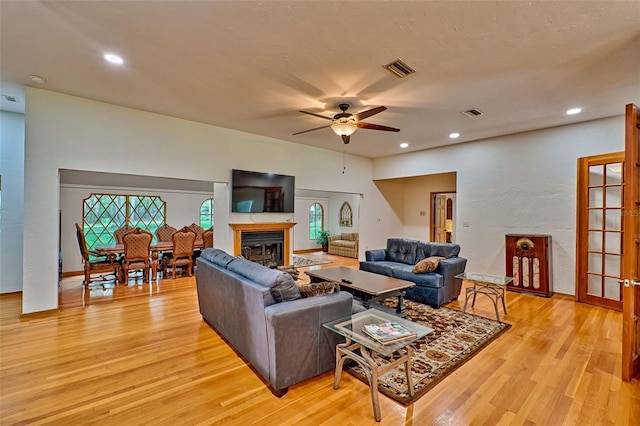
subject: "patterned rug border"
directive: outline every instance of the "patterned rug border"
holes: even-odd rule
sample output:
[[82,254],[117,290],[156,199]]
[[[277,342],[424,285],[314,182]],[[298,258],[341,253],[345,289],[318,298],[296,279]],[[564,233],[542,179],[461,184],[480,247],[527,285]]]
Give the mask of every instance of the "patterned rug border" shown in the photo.
[[[387,396],[407,406],[415,402],[447,377],[476,356],[487,346],[501,336],[513,326],[511,324],[476,315],[445,307],[437,309],[409,300],[405,300],[405,308],[408,314],[414,304],[436,312],[442,318],[453,313],[466,317],[474,318],[478,321],[495,324],[498,329],[479,343],[472,345],[461,351],[450,361],[455,364],[446,367],[443,371],[435,370],[426,377],[417,381],[414,373],[414,396],[409,396],[405,390],[406,395],[398,394],[394,388],[382,381],[386,377],[392,377],[392,382],[397,383],[393,378],[394,371],[404,381],[404,370],[402,365],[379,377],[378,390]],[[365,374],[360,371],[361,367],[356,364],[345,365],[344,369],[361,381],[368,384],[368,380]],[[436,347],[436,341],[451,334],[454,330],[448,331],[427,344],[426,347]],[[416,362],[416,353],[420,350],[415,347],[420,341],[413,344],[414,356],[412,360],[412,367]],[[386,302],[395,307],[395,300]],[[441,316],[440,312],[447,312]]]
[[[332,263],[332,261],[328,260],[319,260],[298,255],[294,254],[292,260],[293,265],[297,268],[299,267],[303,267],[319,265]],[[300,264],[300,260],[301,258],[304,263]],[[296,263],[296,259],[298,259],[298,263]]]

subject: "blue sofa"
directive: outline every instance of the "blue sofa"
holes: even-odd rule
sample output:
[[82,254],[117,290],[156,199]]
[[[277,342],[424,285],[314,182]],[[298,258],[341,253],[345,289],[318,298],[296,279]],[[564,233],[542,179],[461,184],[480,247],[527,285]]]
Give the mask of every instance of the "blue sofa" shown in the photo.
[[[459,244],[428,242],[399,238],[388,238],[386,249],[365,250],[365,261],[360,261],[360,270],[367,271],[413,282],[417,285],[406,290],[406,298],[430,305],[437,308],[444,304],[456,299],[460,295],[462,280],[454,278],[457,274],[463,273],[466,267],[467,259],[458,256],[460,249]],[[444,257],[433,272],[421,273],[413,273],[412,270],[415,264],[424,259],[433,256]]]

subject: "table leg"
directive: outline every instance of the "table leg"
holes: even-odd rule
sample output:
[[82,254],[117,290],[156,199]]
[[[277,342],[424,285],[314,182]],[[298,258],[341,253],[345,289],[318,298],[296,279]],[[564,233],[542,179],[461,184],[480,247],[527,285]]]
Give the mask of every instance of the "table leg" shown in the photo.
[[336,365],[334,377],[334,390],[337,390],[339,387],[343,365],[347,358],[346,356],[342,357],[342,349],[349,346],[350,340],[347,339],[346,343],[341,343],[336,346]]
[[411,345],[410,345],[406,347],[406,351],[405,372],[407,381],[408,391],[410,396],[413,396],[414,388],[411,371],[411,360],[412,352],[413,350]]
[[498,322],[502,322],[500,320],[498,306],[498,296],[497,296],[494,298],[487,294],[488,296],[491,300],[493,302]]
[[465,293],[465,301],[463,309],[463,313],[464,311],[466,313],[468,302],[469,299],[474,291],[474,289],[472,288],[466,288]]
[[[348,338],[345,343],[338,344],[336,347],[336,366],[334,378],[334,389],[338,389],[344,362],[348,359],[356,361],[362,368],[366,375],[369,382],[370,392],[374,416],[377,422],[381,422],[381,415],[378,397],[378,367],[368,350],[358,343],[352,343]],[[359,349],[362,356],[357,355],[354,351]]]
[[473,286],[473,296],[472,307],[476,306],[475,305],[476,298],[477,292],[477,287],[476,289],[477,283],[478,282],[474,281]]
[[370,299],[372,298],[365,296],[367,295],[362,295],[362,298],[361,298],[363,305],[366,309],[369,309],[370,307]]
[[404,312],[403,300],[405,292],[401,292],[398,296],[398,302],[397,304],[396,313],[400,314]]
[[151,280],[149,281],[155,281],[157,280],[158,260],[158,252],[156,251],[152,251],[151,270]]
[[505,315],[507,314],[506,302],[505,301],[506,293],[505,289],[502,289],[502,296],[501,294],[502,303]]

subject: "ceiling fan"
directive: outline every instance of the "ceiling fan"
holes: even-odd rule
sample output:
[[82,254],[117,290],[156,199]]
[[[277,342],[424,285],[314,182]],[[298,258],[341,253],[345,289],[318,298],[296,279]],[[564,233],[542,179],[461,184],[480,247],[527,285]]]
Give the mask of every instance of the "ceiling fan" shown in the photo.
[[292,135],[296,135],[329,127],[338,135],[340,136],[345,144],[350,143],[350,135],[354,133],[358,128],[397,132],[401,130],[396,128],[362,122],[361,120],[372,116],[388,109],[384,106],[377,107],[355,114],[345,112],[351,105],[344,103],[338,105],[342,112],[330,117],[302,110],[300,112],[328,120],[333,120],[332,124],[319,127],[295,133]]

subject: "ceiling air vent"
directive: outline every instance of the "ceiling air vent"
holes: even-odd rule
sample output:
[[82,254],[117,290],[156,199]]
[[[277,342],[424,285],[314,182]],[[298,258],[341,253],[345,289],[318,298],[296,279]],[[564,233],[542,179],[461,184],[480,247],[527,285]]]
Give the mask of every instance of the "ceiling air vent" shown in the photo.
[[401,60],[398,59],[384,66],[388,70],[400,78],[405,77],[416,72],[416,71],[409,66]]
[[8,95],[2,94],[1,96],[3,100],[7,101],[8,102],[17,103],[18,101],[18,99],[16,97]]
[[469,117],[474,117],[482,115],[483,113],[479,110],[475,108],[465,111],[464,111],[461,113]]

